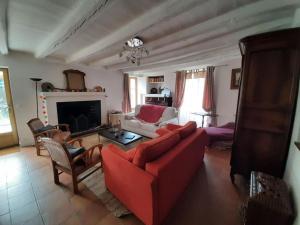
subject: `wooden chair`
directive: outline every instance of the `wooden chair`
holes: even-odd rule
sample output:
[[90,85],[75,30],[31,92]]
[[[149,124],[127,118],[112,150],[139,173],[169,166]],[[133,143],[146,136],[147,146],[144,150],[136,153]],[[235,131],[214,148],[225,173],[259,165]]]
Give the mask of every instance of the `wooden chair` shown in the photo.
[[[45,147],[48,151],[50,153],[52,164],[55,184],[59,184],[59,175],[64,172],[72,176],[73,191],[76,195],[78,192],[78,183],[80,182],[99,169],[102,168],[102,158],[101,156],[102,144],[98,144],[93,146],[87,150],[77,156],[73,158],[69,152],[65,144],[60,143],[50,138],[44,137],[41,139]],[[77,142],[81,148],[82,146],[82,139],[77,139],[70,141],[66,144],[73,145]],[[98,151],[95,150],[98,149]]]
[[[41,140],[42,137],[52,137],[56,135],[58,135],[62,137],[60,138],[66,141],[70,139],[71,135],[70,129],[68,124],[60,124],[52,126],[52,125],[45,126],[42,121],[38,118],[34,118],[27,122],[28,125],[33,135],[37,152],[38,157],[40,154],[41,149],[43,148]],[[64,128],[64,131],[60,130]]]

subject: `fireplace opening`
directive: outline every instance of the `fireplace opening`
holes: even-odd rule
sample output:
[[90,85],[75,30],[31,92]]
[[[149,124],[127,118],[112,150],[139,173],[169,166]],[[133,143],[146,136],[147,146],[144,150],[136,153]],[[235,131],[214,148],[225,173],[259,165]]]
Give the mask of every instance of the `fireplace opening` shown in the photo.
[[101,125],[101,101],[75,101],[73,102],[57,102],[57,107],[58,121],[60,124],[63,123],[69,124],[71,132],[74,133],[86,131],[93,129]]

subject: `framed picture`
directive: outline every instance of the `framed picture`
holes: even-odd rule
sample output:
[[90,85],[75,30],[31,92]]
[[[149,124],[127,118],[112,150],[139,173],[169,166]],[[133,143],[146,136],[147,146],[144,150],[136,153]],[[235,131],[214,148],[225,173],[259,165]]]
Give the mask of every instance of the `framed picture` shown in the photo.
[[231,78],[231,82],[230,89],[239,89],[240,82],[241,78],[241,69],[239,68],[235,68],[237,69],[232,69]]
[[62,72],[66,75],[67,89],[69,91],[86,91],[85,81],[84,76],[85,78],[85,73],[82,72],[78,70],[74,70],[70,69],[71,70],[66,70]]

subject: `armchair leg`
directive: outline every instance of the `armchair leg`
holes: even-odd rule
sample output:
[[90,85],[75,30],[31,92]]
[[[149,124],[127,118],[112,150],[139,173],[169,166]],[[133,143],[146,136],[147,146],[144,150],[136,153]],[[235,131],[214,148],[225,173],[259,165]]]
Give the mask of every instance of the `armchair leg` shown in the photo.
[[55,165],[52,161],[53,172],[54,176],[54,180],[55,184],[60,184],[59,177],[58,169],[54,167],[56,166]]
[[74,194],[78,194],[79,191],[78,190],[77,176],[73,173],[72,174],[72,180],[73,190]]
[[36,152],[37,152],[37,156],[38,156],[42,155],[40,153],[41,148],[40,150],[40,144],[37,142],[35,142]]

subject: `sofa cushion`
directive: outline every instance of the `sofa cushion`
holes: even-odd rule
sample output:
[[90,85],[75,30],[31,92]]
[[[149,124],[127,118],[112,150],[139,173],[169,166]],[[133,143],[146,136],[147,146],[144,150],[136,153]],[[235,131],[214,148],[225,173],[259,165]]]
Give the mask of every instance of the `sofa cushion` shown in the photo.
[[154,132],[159,128],[153,124],[145,123],[141,123],[141,127],[140,128],[144,130],[151,131],[149,132]]
[[165,127],[162,127],[158,129],[157,128],[156,133],[160,136],[162,136],[167,134],[171,132],[173,132]]
[[137,120],[133,119],[131,120],[126,120],[126,125],[132,127],[136,128],[140,128],[141,126],[141,122]]
[[142,105],[140,109],[139,114],[136,115],[136,118],[142,121],[149,123],[155,123],[159,121],[162,116],[163,113],[166,108],[167,107],[155,105]]
[[164,121],[172,119],[172,118],[176,118],[177,116],[177,112],[175,108],[173,107],[166,107],[166,108],[163,113],[159,121],[160,122],[164,122]]
[[190,135],[192,133],[196,131],[197,127],[197,125],[195,121],[190,121],[188,122],[182,127],[176,130],[180,131],[179,132],[181,138],[183,139]]
[[132,162],[133,158],[135,154],[136,149],[134,148],[130,150],[126,151],[125,151],[117,146],[113,144],[109,144],[104,148],[107,149],[108,149],[116,154],[122,158],[128,161]]
[[158,158],[162,155],[168,151],[180,141],[180,136],[178,132],[175,131],[160,137],[151,140],[140,144],[136,147],[136,151],[132,163],[141,168],[145,168],[145,164],[154,160]]

